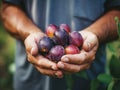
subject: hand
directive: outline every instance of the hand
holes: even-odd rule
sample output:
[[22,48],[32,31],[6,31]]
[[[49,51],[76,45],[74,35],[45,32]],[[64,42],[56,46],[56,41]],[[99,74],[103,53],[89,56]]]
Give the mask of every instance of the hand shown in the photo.
[[69,55],[65,55],[62,57],[60,62],[58,62],[57,67],[61,69],[66,72],[71,73],[75,73],[89,68],[91,64],[95,58],[95,56],[98,46],[98,40],[97,36],[93,33],[92,32],[83,30],[83,31],[80,32],[83,37],[84,40],[83,45],[83,46],[80,53],[79,54]]
[[38,48],[37,44],[42,37],[46,35],[39,32],[35,32],[37,33],[33,33],[31,34],[26,38],[24,42],[26,49],[28,60],[31,64],[32,63],[39,72],[46,75],[56,77],[57,75],[58,78],[62,78],[62,72],[59,70],[58,69],[56,65],[57,64],[49,60],[43,56],[38,53]]

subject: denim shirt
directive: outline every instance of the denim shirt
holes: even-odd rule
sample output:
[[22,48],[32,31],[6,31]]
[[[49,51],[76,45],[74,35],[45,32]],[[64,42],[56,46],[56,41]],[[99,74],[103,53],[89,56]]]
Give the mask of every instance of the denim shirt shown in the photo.
[[[106,9],[112,7],[120,5],[120,0],[4,0],[4,1],[17,5],[19,5],[21,8],[25,13],[33,22],[36,25],[43,30],[43,33],[49,24],[53,24],[60,25],[61,23],[65,23],[69,25],[72,31],[79,31],[84,29],[93,23],[103,15]],[[48,76],[43,75],[34,68],[34,66],[27,61],[24,44],[19,41],[17,41],[16,50],[16,57],[15,59],[16,69],[14,81],[14,86],[15,90],[28,90],[26,89],[33,90],[67,90],[67,87],[65,78],[60,79],[54,78],[52,78]],[[88,76],[88,80],[84,79],[84,78],[73,75],[74,82],[75,82],[73,86],[73,90],[89,90],[90,86],[90,80],[96,77],[98,74],[103,73],[105,72],[106,54],[105,49],[105,45],[101,45],[98,50],[96,56],[96,57],[90,68],[91,69],[86,70],[87,76]],[[103,90],[102,87],[101,90]]]

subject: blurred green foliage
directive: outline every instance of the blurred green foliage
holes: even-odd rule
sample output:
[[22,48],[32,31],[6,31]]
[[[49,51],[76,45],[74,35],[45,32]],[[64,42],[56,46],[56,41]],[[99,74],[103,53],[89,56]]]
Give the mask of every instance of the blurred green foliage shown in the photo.
[[[14,63],[14,56],[15,44],[15,40],[5,31],[1,22],[2,22],[0,18],[0,90],[13,90],[13,84],[12,86],[13,82],[13,77]],[[1,0],[0,2],[0,8],[1,6]]]
[[0,90],[13,90],[12,87],[12,83],[13,73],[11,67],[13,65],[14,59],[14,48],[15,50],[14,46],[15,48],[15,43],[13,42],[15,42],[13,38],[10,37],[7,33],[6,31],[5,33],[5,31],[1,25],[1,22],[0,24]]
[[[109,90],[120,90],[120,21],[118,17],[115,17],[116,24],[118,28],[118,31],[119,39],[115,41],[108,43],[106,48],[107,52],[107,59],[108,65],[105,66],[107,66],[106,69],[107,67],[107,72],[103,74],[99,74],[95,80],[92,80],[91,85],[91,90],[97,90],[99,86],[99,83],[104,83],[106,85],[106,89]],[[95,87],[96,86],[98,87]]]

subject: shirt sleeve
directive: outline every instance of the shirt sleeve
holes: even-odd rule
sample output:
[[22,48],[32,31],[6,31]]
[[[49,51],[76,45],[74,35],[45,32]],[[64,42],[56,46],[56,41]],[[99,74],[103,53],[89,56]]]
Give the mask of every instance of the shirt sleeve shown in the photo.
[[23,0],[3,0],[3,2],[12,3],[10,4],[19,5],[20,6]]

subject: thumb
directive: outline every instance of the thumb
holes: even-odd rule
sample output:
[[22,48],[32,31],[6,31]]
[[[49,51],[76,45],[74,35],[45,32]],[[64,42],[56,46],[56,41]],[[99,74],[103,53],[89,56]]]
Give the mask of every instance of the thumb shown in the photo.
[[33,55],[37,55],[38,53],[38,47],[36,43],[33,43],[32,46],[30,53]]
[[35,34],[37,33],[33,34],[33,38],[29,40],[32,40],[30,41],[31,47],[31,51],[29,52],[33,55],[37,55],[39,51],[38,46],[39,41],[42,37],[47,36],[43,33],[38,32],[40,33]]
[[98,45],[98,40],[96,36],[97,35],[92,34],[94,33],[89,33],[84,40],[83,44],[83,48],[85,51],[89,51],[95,47],[99,46]]
[[90,51],[92,49],[92,45],[90,41],[85,40],[83,44],[83,49],[86,51]]
[[28,37],[24,42],[26,49],[26,51],[30,53],[32,55],[37,55],[38,53],[38,47],[36,42],[34,38]]

